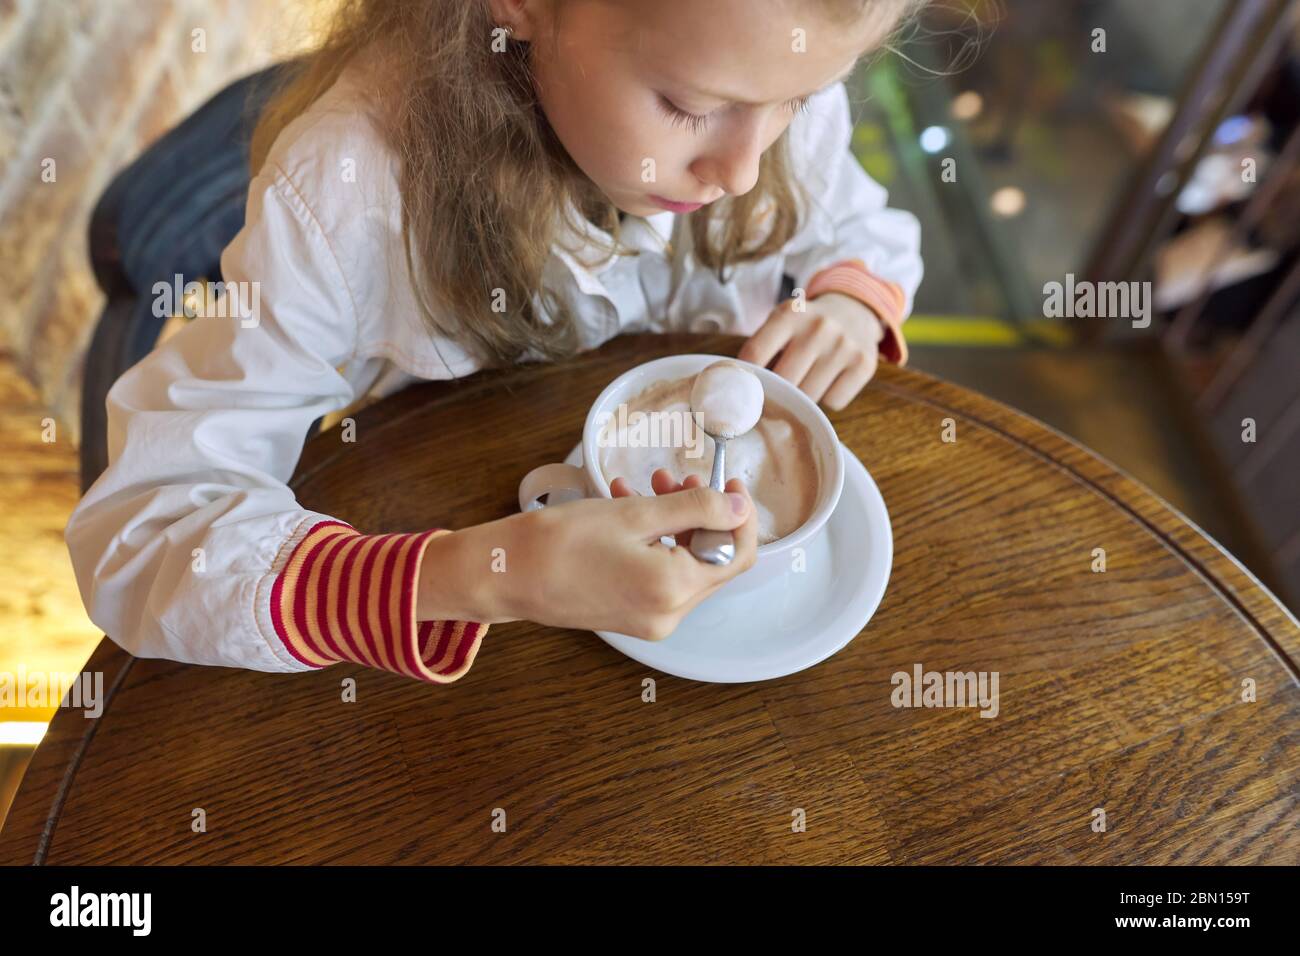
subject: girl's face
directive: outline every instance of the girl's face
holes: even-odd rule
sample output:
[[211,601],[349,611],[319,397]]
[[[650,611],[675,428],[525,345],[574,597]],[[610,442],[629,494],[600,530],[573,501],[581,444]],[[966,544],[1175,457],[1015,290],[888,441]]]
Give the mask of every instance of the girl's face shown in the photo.
[[685,212],[728,195],[743,195],[756,184],[761,155],[787,127],[803,99],[846,77],[861,56],[884,40],[899,3],[868,3],[864,14],[847,27],[828,17],[826,0],[522,0],[491,0],[496,22],[513,26],[517,38],[532,43],[531,63],[541,107],[572,159],[620,210],[642,217],[666,211]]

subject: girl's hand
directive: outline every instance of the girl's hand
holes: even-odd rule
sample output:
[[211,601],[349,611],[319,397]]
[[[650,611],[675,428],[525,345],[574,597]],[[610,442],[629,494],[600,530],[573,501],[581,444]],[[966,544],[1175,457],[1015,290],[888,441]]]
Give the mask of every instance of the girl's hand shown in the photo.
[[838,410],[847,405],[870,380],[877,369],[879,345],[885,334],[884,325],[872,310],[854,298],[840,293],[824,293],[809,301],[804,312],[793,311],[794,299],[789,299],[774,309],[765,322],[742,346],[737,358],[765,367],[780,351],[781,357],[772,370],[798,387],[814,401],[821,401],[828,409]]
[[[734,512],[730,497],[697,482],[675,487],[666,471],[653,477],[656,496],[634,495],[619,478],[610,486],[615,500],[594,498],[568,502],[470,527],[430,541],[422,566],[419,620],[443,616],[492,623],[524,619],[556,627],[612,631],[650,640],[665,639],[695,606],[755,562],[757,546],[756,510],[741,480],[728,480],[726,490],[741,497],[742,511]],[[693,528],[734,531],[737,553],[728,566],[716,566],[698,560],[683,546]],[[659,539],[671,534],[680,544],[667,548]],[[424,569],[430,567],[426,589]]]
[[[684,489],[690,489],[704,485],[703,480],[696,474],[688,475],[684,482],[677,482],[667,469],[661,468],[652,473],[651,486],[656,495],[665,495]],[[616,498],[631,496],[641,494],[629,485],[623,477],[617,477],[610,484],[611,495]],[[694,530],[688,530],[674,535],[674,539],[679,546],[688,547]]]

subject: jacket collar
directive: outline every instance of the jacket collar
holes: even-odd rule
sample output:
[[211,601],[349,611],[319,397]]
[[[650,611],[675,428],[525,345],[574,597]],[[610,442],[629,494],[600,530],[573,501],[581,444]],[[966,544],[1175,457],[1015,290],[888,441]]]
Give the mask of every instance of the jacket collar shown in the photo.
[[[612,235],[589,221],[571,203],[568,217],[570,237],[566,243],[557,243],[553,252],[569,268],[581,290],[587,294],[608,296],[608,292],[600,277],[628,256],[615,255],[601,262],[599,249],[607,248],[613,241]],[[666,248],[672,236],[676,214],[666,210],[648,217],[626,216],[621,225],[621,239],[624,245],[641,251],[667,255]],[[578,225],[576,234],[573,229],[574,224]],[[574,254],[573,249],[581,250]]]

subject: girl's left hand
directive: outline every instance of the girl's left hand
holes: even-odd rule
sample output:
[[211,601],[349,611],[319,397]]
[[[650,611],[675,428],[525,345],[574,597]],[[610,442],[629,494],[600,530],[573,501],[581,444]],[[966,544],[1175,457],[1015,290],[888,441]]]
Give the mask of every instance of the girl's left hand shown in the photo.
[[796,385],[815,402],[819,401],[831,410],[838,411],[848,404],[872,378],[877,368],[879,345],[885,333],[884,325],[872,310],[853,297],[828,291],[808,301],[803,312],[794,311],[795,298],[789,299],[774,309],[762,326],[744,343],[737,358],[764,367],[780,352],[781,356],[772,371]]

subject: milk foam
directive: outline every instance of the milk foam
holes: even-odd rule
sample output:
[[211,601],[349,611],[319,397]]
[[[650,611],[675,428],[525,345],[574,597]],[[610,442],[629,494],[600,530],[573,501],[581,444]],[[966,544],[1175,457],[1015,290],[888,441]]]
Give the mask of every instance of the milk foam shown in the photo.
[[[626,402],[626,415],[609,417],[598,442],[599,468],[607,483],[622,476],[629,486],[645,495],[654,495],[649,479],[655,470],[663,467],[679,482],[696,473],[706,485],[711,475],[714,443],[691,415],[690,397],[695,376],[657,382]],[[750,432],[726,443],[726,478],[739,477],[749,491],[757,513],[759,544],[769,543],[796,531],[812,515],[821,481],[809,432],[791,413],[768,400],[757,424]],[[638,413],[680,416],[683,441],[674,447],[642,444],[627,421],[635,421]],[[672,433],[670,429],[660,428],[659,435]]]

